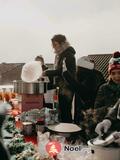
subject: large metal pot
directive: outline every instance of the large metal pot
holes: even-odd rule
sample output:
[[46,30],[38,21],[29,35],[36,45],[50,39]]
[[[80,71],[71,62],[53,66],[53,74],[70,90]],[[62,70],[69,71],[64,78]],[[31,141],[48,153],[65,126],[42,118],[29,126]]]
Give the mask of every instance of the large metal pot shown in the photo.
[[93,155],[92,160],[120,160],[120,147],[109,147],[97,146],[93,144],[93,140],[89,140],[91,141],[88,141],[88,144],[91,148],[91,152]]
[[32,122],[23,122],[23,134],[29,136],[31,136],[33,133],[33,126]]
[[79,134],[80,134],[81,130],[81,128],[75,124],[69,123],[58,123],[60,124],[50,125],[47,126],[48,130],[48,132],[49,130],[51,134],[55,134],[66,137],[75,136]]
[[25,94],[42,94],[46,92],[47,88],[47,83],[49,82],[41,81],[32,82],[28,83],[21,80],[17,80],[13,81],[14,88],[14,92],[16,93]]

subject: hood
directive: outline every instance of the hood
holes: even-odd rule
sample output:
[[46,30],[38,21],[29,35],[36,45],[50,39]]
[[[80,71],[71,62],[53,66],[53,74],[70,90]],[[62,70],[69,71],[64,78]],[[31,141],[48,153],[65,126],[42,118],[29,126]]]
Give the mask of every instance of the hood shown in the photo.
[[91,62],[88,56],[82,56],[84,57],[80,57],[77,61],[77,66],[89,69],[92,69],[90,70],[94,69],[94,63]]
[[67,52],[72,54],[75,55],[76,53],[76,52],[74,48],[70,46],[70,48],[69,46],[66,50]]

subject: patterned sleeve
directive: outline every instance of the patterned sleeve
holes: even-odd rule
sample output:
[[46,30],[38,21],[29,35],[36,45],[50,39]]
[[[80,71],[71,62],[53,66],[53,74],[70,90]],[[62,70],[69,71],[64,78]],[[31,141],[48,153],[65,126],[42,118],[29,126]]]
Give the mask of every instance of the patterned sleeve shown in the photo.
[[95,101],[94,107],[95,109],[98,108],[106,106],[105,105],[105,101],[106,95],[105,97],[104,85],[101,85],[98,90],[97,95]]

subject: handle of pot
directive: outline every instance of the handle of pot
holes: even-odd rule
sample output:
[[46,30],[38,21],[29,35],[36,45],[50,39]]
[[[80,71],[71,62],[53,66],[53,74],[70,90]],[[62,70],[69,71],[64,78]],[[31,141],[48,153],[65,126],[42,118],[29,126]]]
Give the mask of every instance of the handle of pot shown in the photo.
[[95,154],[95,152],[92,148],[91,150],[91,153],[94,154]]

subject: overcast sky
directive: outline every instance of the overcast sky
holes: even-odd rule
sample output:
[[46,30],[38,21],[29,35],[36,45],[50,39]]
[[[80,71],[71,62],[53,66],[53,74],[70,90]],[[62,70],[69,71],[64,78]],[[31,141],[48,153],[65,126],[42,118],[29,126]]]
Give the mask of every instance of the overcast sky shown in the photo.
[[93,54],[104,54],[111,53],[117,50],[120,50],[120,0],[0,0],[0,63],[3,62],[27,62],[33,60],[37,55],[41,54],[44,56],[46,63],[53,63],[54,55],[50,40],[54,34],[64,34],[67,38],[70,43],[76,50],[76,58],[80,57],[84,55]]

